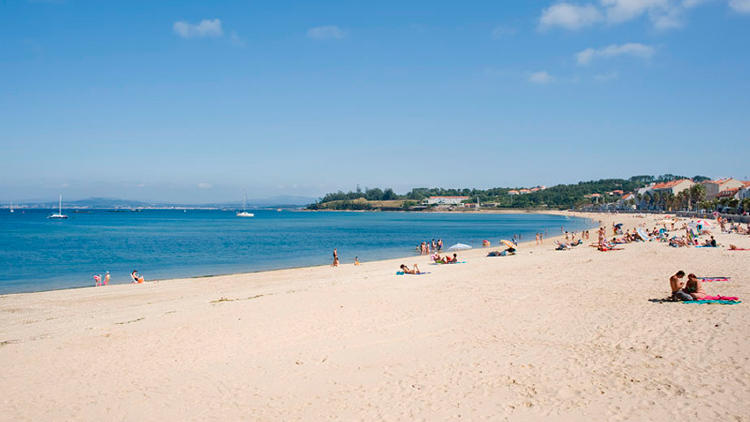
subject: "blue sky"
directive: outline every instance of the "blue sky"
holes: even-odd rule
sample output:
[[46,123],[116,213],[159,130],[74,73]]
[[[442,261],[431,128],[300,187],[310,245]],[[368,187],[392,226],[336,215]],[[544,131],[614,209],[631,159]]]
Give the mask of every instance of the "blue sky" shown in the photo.
[[53,199],[59,191],[71,199],[95,196],[192,202],[239,199],[245,189],[251,198],[280,194],[317,195],[333,190],[369,186],[392,187],[400,193],[416,186],[473,187],[550,185],[598,178],[665,173],[750,177],[750,0],[438,1],[158,1],[3,1],[0,6],[0,200]]

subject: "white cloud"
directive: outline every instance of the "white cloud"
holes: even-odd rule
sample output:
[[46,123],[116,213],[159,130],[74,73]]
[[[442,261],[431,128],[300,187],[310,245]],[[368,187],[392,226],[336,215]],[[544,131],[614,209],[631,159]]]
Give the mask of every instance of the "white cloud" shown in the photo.
[[618,23],[633,19],[647,13],[655,13],[660,14],[665,12],[672,8],[677,6],[673,0],[601,0],[601,5],[605,8],[606,12],[607,21],[613,23]]
[[342,29],[337,26],[333,25],[329,25],[325,26],[320,26],[311,28],[307,31],[307,35],[309,38],[322,40],[325,39],[341,39],[345,37],[346,33]]
[[582,6],[566,3],[557,3],[543,10],[539,25],[543,29],[558,26],[573,30],[592,25],[602,19],[602,15],[598,9],[591,4]]
[[204,182],[200,182],[202,183],[198,183],[197,186],[200,189],[211,189],[213,186],[211,184]]
[[650,46],[638,43],[625,43],[627,44],[617,45],[615,44],[599,49],[588,48],[576,54],[576,58],[579,65],[588,65],[595,58],[609,58],[624,55],[647,59],[653,56],[655,49]]
[[500,39],[512,35],[516,33],[516,29],[509,27],[500,25],[492,29],[491,34],[492,39]]
[[729,3],[730,8],[731,8],[736,11],[742,13],[750,13],[750,0],[730,0]]
[[183,38],[219,37],[223,35],[223,32],[221,20],[217,18],[218,19],[204,19],[196,24],[192,24],[185,21],[178,21],[173,24],[173,31],[179,36]]
[[[620,24],[646,15],[656,29],[667,29],[680,27],[684,25],[686,15],[690,9],[712,1],[713,0],[599,0],[586,4],[574,4],[563,2],[555,4],[543,10],[539,22],[540,28],[544,29],[556,26],[572,30],[602,22],[610,24]],[[750,13],[750,0],[727,0],[729,7],[741,13]]]
[[554,78],[550,74],[545,71],[535,72],[530,74],[528,80],[533,83],[538,84],[546,84],[552,82]]

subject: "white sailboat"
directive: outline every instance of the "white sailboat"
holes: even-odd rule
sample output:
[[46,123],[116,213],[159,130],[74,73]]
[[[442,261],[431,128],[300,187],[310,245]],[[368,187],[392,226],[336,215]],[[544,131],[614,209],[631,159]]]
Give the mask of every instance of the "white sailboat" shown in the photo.
[[15,212],[14,210],[12,200],[10,203],[10,213],[14,213]]
[[61,205],[62,197],[60,194],[59,199],[59,204],[58,213],[48,216],[49,219],[66,219],[69,217],[66,215],[62,214],[61,209]]
[[243,204],[243,209],[241,212],[237,212],[236,215],[238,217],[254,217],[254,214],[246,211],[246,205],[247,197],[246,192],[244,197]]

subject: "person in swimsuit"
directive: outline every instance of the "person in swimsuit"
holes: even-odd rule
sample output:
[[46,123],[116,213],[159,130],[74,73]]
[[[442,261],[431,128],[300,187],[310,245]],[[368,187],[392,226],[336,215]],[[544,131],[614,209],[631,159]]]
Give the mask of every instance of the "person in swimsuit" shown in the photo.
[[703,289],[702,280],[698,279],[696,275],[692,273],[688,275],[688,279],[683,290],[691,296],[695,300],[700,300],[706,297],[706,293]]
[[337,250],[338,249],[334,248],[333,253],[333,261],[332,266],[337,267],[339,264],[339,259],[338,255]]
[[421,274],[421,272],[418,267],[417,264],[414,264],[414,268],[413,269],[409,269],[406,265],[402,264],[400,267],[404,274],[411,274],[416,275]]
[[138,270],[133,270],[131,274],[131,278],[133,279],[133,283],[142,283],[144,282],[144,278],[136,271]]
[[355,256],[354,263],[355,266],[359,266],[360,264],[359,259],[358,261],[358,256]]
[[110,280],[110,275],[109,271],[107,271],[104,278],[103,285],[108,285],[108,284]]
[[681,280],[685,275],[684,271],[680,270],[677,273],[670,277],[670,285],[672,293],[672,298],[677,300],[684,301],[693,300],[692,296],[683,290],[685,286]]

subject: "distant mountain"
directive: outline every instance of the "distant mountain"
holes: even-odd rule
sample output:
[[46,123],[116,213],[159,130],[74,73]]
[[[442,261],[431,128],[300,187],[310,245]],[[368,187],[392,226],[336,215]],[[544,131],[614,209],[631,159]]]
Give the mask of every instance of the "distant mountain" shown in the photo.
[[[217,203],[195,204],[174,203],[166,202],[150,202],[112,198],[93,197],[85,199],[69,201],[64,201],[63,208],[73,209],[80,208],[94,209],[147,208],[230,208],[237,209],[242,207],[242,201],[235,202]],[[255,199],[248,199],[247,208],[297,208],[306,206],[317,201],[317,198],[300,196],[281,195],[267,198]],[[36,202],[16,204],[17,207],[50,209],[57,208],[58,204],[56,200],[51,202]],[[0,208],[5,208],[8,206],[0,206]]]

